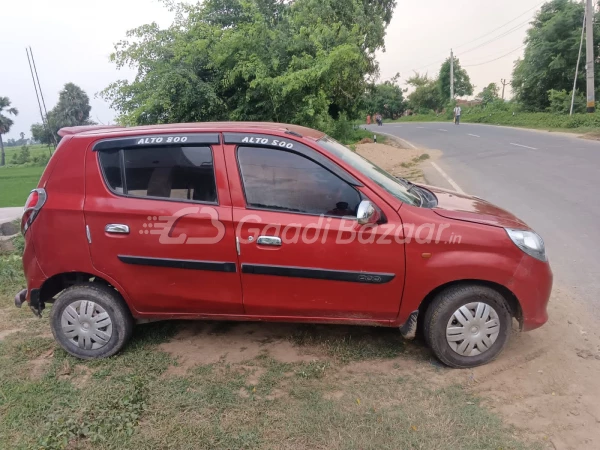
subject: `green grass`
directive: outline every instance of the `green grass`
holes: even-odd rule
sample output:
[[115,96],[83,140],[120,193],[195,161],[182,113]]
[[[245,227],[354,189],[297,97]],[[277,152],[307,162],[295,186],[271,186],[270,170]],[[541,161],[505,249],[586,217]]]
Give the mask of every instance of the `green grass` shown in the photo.
[[[39,155],[44,155],[49,157],[50,155],[48,150],[48,146],[40,144],[29,145],[30,153],[32,158]],[[10,165],[12,158],[13,154],[18,154],[21,148],[20,146],[11,147],[7,147],[5,142],[6,163]]]
[[[286,363],[275,360],[265,352],[238,364],[223,360],[214,364],[198,364],[181,375],[169,375],[168,368],[178,363],[175,358],[159,349],[158,345],[172,338],[181,324],[174,322],[158,322],[136,327],[132,340],[119,355],[105,360],[84,361],[73,358],[57,346],[49,333],[48,310],[42,319],[35,318],[26,308],[19,310],[12,305],[12,295],[24,284],[19,253],[0,255],[0,331],[17,330],[0,338],[0,448],[23,449],[217,449],[290,448],[367,449],[523,449],[538,448],[522,441],[468,389],[457,385],[437,386],[428,380],[432,372],[451,369],[417,369],[419,363],[427,362],[430,354],[416,345],[402,341],[396,329],[315,325],[290,326],[289,339],[301,350],[320,355],[315,361]],[[224,339],[235,332],[235,324],[216,327],[214,336]],[[369,366],[388,362],[394,369],[370,371]],[[351,368],[358,360],[361,370]]]
[[[600,112],[592,114],[575,114],[572,116],[550,113],[537,113],[515,112],[507,111],[472,109],[464,108],[461,117],[461,122],[470,123],[477,123],[528,128],[555,131],[564,131],[580,133],[592,132],[600,130]],[[445,113],[437,114],[423,114],[404,117],[398,120],[398,122],[451,122],[452,118]]]
[[0,167],[0,207],[4,207],[23,206],[31,190],[36,187],[45,167],[37,166],[10,166],[10,167]]

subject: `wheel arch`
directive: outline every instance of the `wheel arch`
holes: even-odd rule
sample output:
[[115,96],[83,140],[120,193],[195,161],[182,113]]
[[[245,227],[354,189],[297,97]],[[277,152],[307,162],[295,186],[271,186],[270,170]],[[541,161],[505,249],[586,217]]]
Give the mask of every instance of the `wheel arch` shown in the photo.
[[508,304],[511,315],[518,320],[520,327],[523,327],[523,318],[522,309],[519,301],[515,294],[508,288],[500,284],[486,280],[470,279],[465,279],[461,280],[457,280],[445,283],[435,288],[427,294],[420,304],[418,310],[419,311],[418,320],[419,320],[417,329],[422,329],[425,313],[433,301],[439,293],[451,287],[463,285],[475,286],[482,286],[490,288],[501,294]]
[[79,284],[90,283],[102,284],[113,289],[118,293],[129,310],[131,314],[135,314],[135,309],[131,305],[123,291],[118,285],[110,280],[96,274],[74,271],[72,272],[64,272],[55,274],[44,281],[40,288],[40,302],[45,303],[53,303],[56,295],[69,287]]

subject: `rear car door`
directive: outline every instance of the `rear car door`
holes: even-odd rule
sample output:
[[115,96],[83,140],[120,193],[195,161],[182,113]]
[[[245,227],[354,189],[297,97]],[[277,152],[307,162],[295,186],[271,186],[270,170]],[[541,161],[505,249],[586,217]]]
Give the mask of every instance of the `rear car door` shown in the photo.
[[100,141],[89,147],[86,158],[86,194],[84,212],[89,235],[89,245],[92,262],[97,270],[116,280],[126,292],[136,310],[143,314],[242,314],[243,310],[230,198],[220,136],[213,133],[151,135]]
[[[239,247],[244,303],[246,314],[291,317],[337,318],[386,320],[395,318],[398,314],[404,280],[404,247],[400,244],[384,244],[380,243],[395,225],[402,225],[397,213],[374,193],[320,153],[297,141],[270,136],[225,133],[225,151],[233,204],[233,215]],[[356,211],[361,199],[368,199],[377,204],[388,220],[386,225],[360,226],[356,220]]]

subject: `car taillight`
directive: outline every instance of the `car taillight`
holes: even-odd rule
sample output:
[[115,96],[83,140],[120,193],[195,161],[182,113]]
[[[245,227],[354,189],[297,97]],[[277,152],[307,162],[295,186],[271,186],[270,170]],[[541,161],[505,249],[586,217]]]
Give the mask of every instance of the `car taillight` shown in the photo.
[[33,190],[32,190],[25,204],[22,218],[21,225],[22,233],[25,234],[37,216],[39,212],[45,203],[47,198],[46,190],[42,188],[38,188]]

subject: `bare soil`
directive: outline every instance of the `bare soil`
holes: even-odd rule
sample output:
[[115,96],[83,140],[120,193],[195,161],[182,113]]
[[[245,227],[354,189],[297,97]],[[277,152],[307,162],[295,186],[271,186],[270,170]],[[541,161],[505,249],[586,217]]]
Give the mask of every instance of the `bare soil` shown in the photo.
[[437,159],[442,153],[438,150],[427,150],[407,148],[400,141],[396,141],[389,138],[385,144],[372,143],[356,144],[356,152],[393,175],[407,178],[412,181],[418,183],[422,183],[425,181],[420,166],[423,161],[429,161]]

